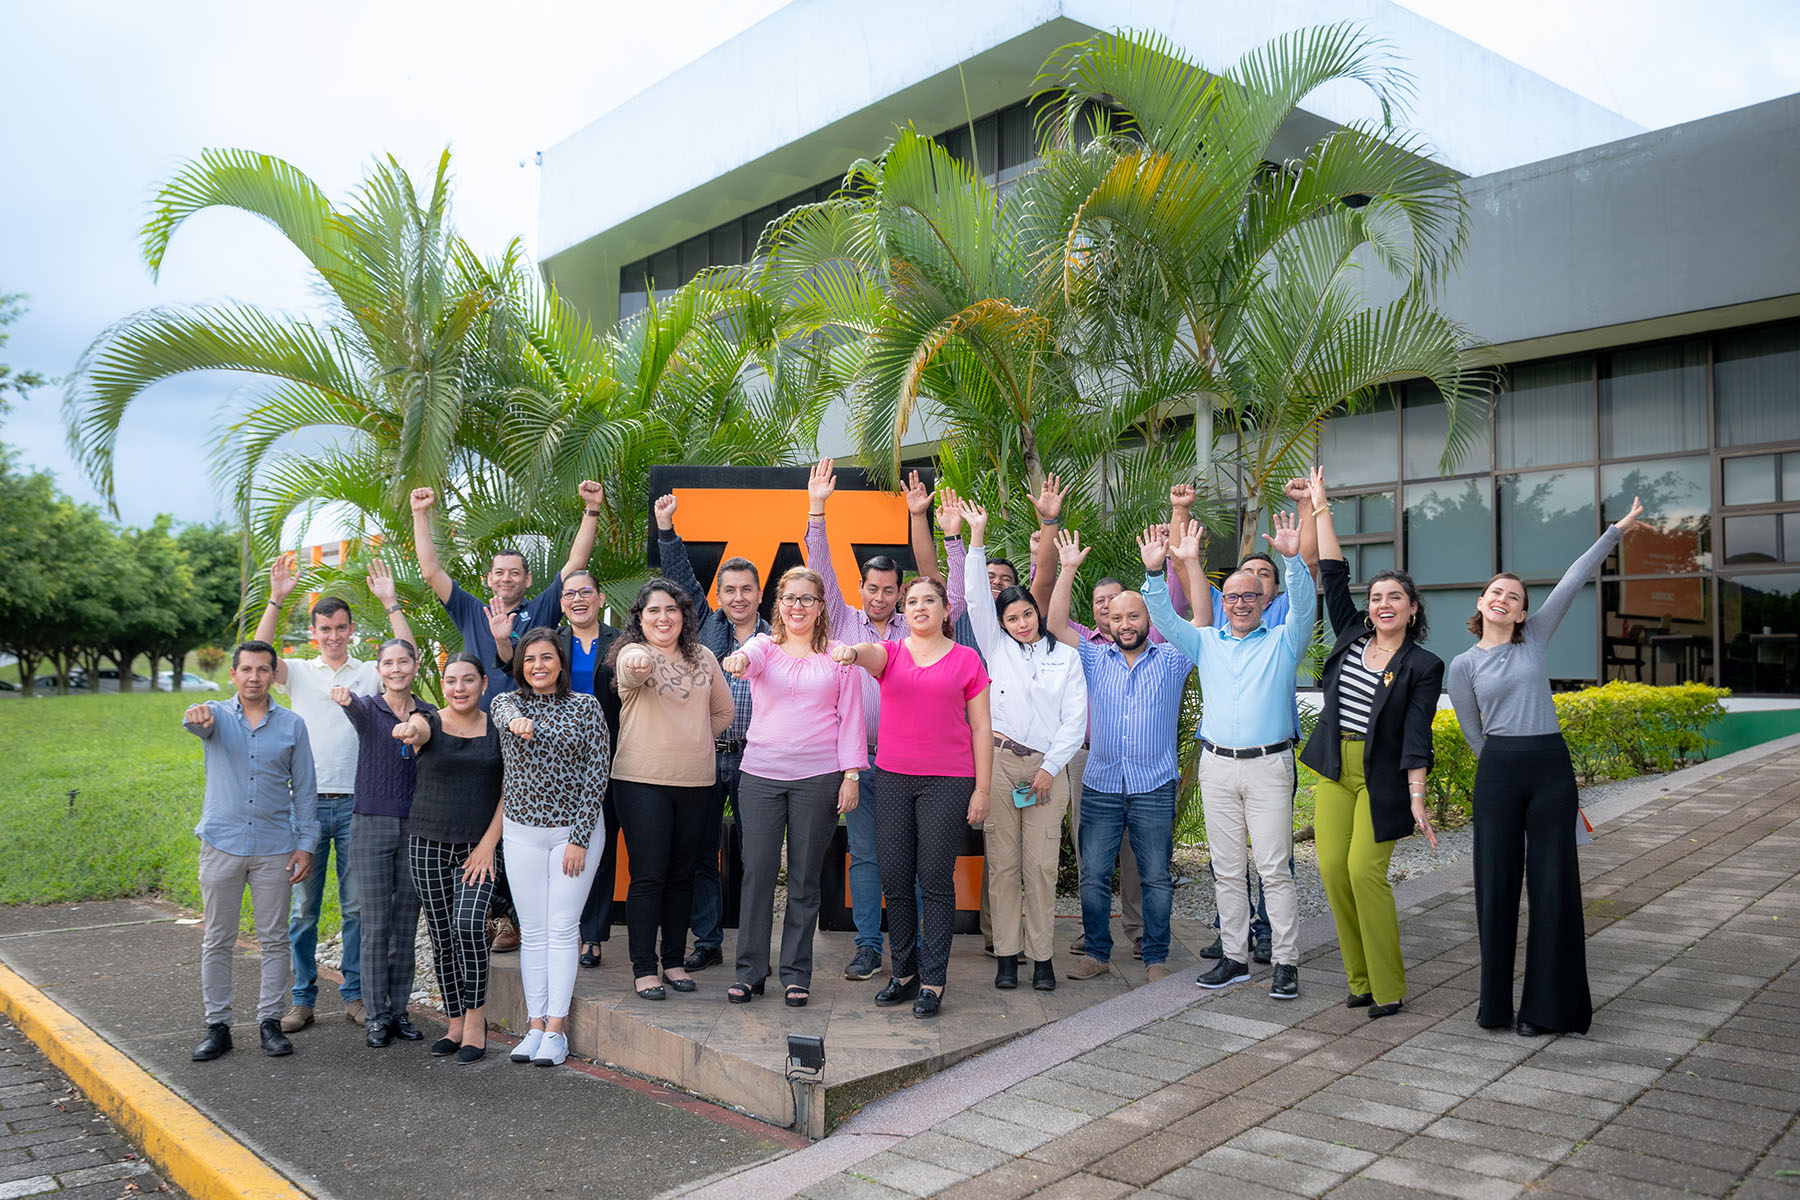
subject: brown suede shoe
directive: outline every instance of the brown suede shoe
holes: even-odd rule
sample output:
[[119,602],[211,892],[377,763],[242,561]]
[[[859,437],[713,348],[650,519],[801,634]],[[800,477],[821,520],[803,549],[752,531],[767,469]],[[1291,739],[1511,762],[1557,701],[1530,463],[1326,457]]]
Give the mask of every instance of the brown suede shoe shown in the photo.
[[1084,955],[1065,971],[1066,978],[1077,980],[1091,979],[1110,972],[1110,963]]
[[506,953],[518,950],[520,943],[520,935],[516,927],[507,917],[495,917],[488,923],[491,936],[490,948],[493,953]]
[[1172,974],[1171,970],[1163,963],[1156,963],[1147,967],[1146,972],[1148,981],[1155,982]]
[[345,1020],[362,1028],[366,1023],[366,1009],[364,1003],[359,999],[348,1002],[344,1014]]
[[295,1033],[314,1022],[314,1010],[312,1006],[290,1005],[280,1020],[280,1027],[283,1033]]

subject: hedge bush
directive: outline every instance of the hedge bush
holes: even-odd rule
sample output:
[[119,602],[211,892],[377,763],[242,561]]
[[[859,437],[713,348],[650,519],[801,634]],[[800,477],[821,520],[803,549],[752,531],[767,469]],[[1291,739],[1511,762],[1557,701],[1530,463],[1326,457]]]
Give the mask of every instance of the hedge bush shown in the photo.
[[[1617,681],[1603,685],[1555,695],[1553,699],[1579,782],[1587,784],[1676,769],[1690,760],[1705,760],[1710,744],[1705,728],[1725,714],[1721,701],[1730,691],[1693,682],[1669,687]],[[1471,812],[1476,760],[1464,739],[1453,711],[1440,709],[1432,722],[1436,762],[1427,784],[1438,822],[1448,822],[1453,812],[1465,819]]]

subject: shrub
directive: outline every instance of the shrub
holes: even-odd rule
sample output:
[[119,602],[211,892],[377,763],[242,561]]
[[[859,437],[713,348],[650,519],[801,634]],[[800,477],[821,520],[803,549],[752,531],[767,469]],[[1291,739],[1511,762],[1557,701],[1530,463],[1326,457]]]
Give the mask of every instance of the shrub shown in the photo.
[[226,660],[227,652],[218,646],[203,646],[195,650],[195,659],[201,673],[209,678],[215,675]]

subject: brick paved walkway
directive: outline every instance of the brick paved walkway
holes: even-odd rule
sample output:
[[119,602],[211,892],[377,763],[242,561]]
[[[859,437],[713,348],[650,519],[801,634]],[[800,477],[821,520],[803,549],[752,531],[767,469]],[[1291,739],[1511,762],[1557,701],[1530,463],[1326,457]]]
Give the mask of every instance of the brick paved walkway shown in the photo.
[[110,1122],[94,1110],[62,1074],[6,1019],[0,1016],[0,1200],[42,1196],[63,1200],[105,1200],[148,1193],[179,1194],[166,1185]]
[[1595,1019],[1590,1036],[1529,1039],[1479,1029],[1474,1020],[1478,956],[1470,888],[1458,887],[1401,914],[1410,990],[1403,1013],[1376,1023],[1343,1006],[1344,980],[1334,944],[1303,958],[1301,1000],[1280,1004],[1268,999],[1266,967],[1249,984],[1210,995],[1004,1089],[805,1190],[813,1200],[937,1195],[997,1200],[1018,1196],[1115,1197],[1145,1189],[1180,1196],[1389,1197],[1417,1193],[1488,1199],[1521,1194],[1619,1197],[1800,1195],[1800,970],[1800,749],[1784,750],[1667,794],[1607,823],[1582,855]]

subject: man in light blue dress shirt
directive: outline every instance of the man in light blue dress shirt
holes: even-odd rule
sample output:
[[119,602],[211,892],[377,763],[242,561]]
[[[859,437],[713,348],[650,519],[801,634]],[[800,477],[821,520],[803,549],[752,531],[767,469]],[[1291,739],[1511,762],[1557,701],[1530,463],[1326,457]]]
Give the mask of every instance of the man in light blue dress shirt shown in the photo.
[[292,1044],[279,1024],[291,978],[289,923],[291,887],[307,877],[319,839],[314,760],[306,726],[300,717],[270,700],[277,659],[271,644],[250,640],[234,649],[231,676],[237,692],[231,700],[195,704],[184,712],[183,726],[203,742],[207,782],[196,834],[201,840],[198,871],[204,916],[200,979],[208,1033],[191,1056],[196,1061],[210,1061],[231,1050],[232,988],[231,961],[245,887],[249,888],[261,958],[258,1016],[262,1048],[273,1057],[292,1053]]
[[[1267,898],[1275,970],[1270,995],[1277,1000],[1298,998],[1297,891],[1288,867],[1292,852],[1293,705],[1297,667],[1311,640],[1316,591],[1311,575],[1299,552],[1299,532],[1293,514],[1277,514],[1270,544],[1283,558],[1290,608],[1289,620],[1274,630],[1264,620],[1268,597],[1253,574],[1240,570],[1227,578],[1221,595],[1228,624],[1199,629],[1176,615],[1160,575],[1161,557],[1146,552],[1145,602],[1153,624],[1198,667],[1203,700],[1199,778],[1216,888],[1223,956],[1218,965],[1195,981],[1202,987],[1220,988],[1249,978],[1250,912],[1245,887],[1247,833]],[[1194,591],[1206,585],[1200,569],[1198,529],[1190,526],[1174,552]]]

